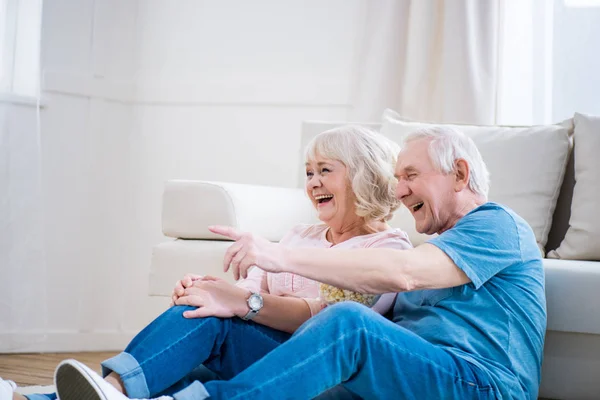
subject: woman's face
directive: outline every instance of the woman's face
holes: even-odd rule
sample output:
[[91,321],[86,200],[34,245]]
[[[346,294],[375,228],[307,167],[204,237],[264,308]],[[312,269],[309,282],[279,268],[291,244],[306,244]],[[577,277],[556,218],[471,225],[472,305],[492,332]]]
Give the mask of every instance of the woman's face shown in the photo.
[[345,165],[339,161],[316,156],[314,160],[307,161],[306,166],[306,191],[314,206],[317,210],[319,219],[328,225],[338,229],[356,222],[359,218],[356,214],[356,209],[355,204],[356,198],[347,177],[347,169]]

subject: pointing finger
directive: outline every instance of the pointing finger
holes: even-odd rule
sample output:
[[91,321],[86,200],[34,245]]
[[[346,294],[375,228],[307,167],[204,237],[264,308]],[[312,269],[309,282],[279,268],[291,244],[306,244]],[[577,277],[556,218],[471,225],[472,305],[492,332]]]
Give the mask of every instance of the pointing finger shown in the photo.
[[209,226],[208,229],[212,232],[219,235],[225,236],[229,238],[234,240],[238,240],[242,235],[242,232],[234,228],[229,226],[217,225],[212,225],[214,226]]

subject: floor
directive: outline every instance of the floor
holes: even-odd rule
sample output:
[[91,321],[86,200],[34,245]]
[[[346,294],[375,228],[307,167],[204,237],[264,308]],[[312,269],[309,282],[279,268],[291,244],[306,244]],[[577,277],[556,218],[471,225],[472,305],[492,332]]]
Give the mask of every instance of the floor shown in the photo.
[[117,354],[112,352],[102,352],[100,353],[56,353],[34,354],[0,354],[0,377],[15,381],[19,386],[40,385],[52,385],[54,371],[59,362],[65,359],[72,358],[77,359],[96,371],[100,373],[100,362]]

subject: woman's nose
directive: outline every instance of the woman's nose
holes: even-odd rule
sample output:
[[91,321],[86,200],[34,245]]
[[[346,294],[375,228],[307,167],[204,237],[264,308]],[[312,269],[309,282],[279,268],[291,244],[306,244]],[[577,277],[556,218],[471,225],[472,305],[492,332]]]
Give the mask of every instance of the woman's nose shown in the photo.
[[320,178],[316,175],[312,175],[314,176],[310,177],[308,184],[309,187],[314,188],[321,186]]

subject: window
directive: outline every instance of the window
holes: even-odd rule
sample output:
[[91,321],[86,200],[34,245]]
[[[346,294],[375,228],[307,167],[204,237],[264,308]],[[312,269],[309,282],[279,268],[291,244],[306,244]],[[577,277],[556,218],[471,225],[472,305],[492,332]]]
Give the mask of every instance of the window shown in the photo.
[[0,93],[6,93],[24,96],[36,97],[39,91],[40,49],[42,0],[0,0]]
[[565,5],[568,7],[599,7],[600,5],[600,0],[565,0]]

